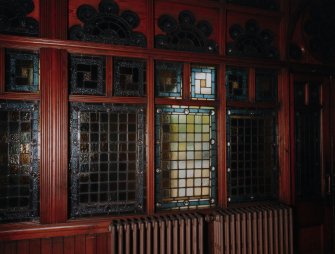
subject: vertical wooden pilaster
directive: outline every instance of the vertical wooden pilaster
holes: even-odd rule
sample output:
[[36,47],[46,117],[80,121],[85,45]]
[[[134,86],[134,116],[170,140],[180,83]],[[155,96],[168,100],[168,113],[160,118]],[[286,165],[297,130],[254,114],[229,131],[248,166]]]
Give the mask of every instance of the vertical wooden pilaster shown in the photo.
[[61,39],[65,40],[67,38],[68,18],[68,0],[40,0],[40,33],[41,37],[52,39]]
[[217,204],[220,207],[227,207],[228,194],[227,185],[227,176],[226,153],[226,101],[225,70],[225,66],[226,65],[222,64],[218,66],[217,89],[217,97],[219,101],[219,107],[217,111],[217,147],[218,151],[217,152],[218,156],[217,179],[217,189],[218,187],[217,193],[218,197]]
[[4,93],[5,91],[5,49],[1,47],[0,48],[0,94]]
[[290,95],[290,77],[287,69],[282,69],[279,75],[278,90],[278,99],[280,106],[278,113],[278,138],[279,136],[278,145],[279,169],[280,169],[279,180],[279,199],[283,202],[287,204],[292,204],[292,183],[291,170],[294,170],[294,167],[291,169],[290,134],[290,102],[291,104]]
[[41,70],[41,151],[40,184],[40,219],[41,223],[58,223],[67,221],[67,204],[68,190],[67,186],[68,170],[68,100],[67,75],[67,53],[65,50],[51,49],[46,49],[42,48],[40,52]]
[[155,202],[154,198],[155,190],[155,157],[154,159],[155,151],[155,119],[154,121],[155,115],[155,109],[154,86],[154,62],[153,58],[149,58],[147,65],[147,81],[148,79],[147,97],[147,141],[146,139],[148,149],[147,150],[147,158],[146,185],[147,207],[146,211],[148,215],[152,215],[155,211]]

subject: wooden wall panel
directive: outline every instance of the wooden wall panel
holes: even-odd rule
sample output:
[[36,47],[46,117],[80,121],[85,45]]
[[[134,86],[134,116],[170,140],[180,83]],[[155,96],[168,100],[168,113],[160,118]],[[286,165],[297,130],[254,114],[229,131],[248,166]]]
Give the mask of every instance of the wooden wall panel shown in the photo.
[[75,252],[75,237],[73,236],[69,236],[71,237],[64,237],[64,254],[74,254]]

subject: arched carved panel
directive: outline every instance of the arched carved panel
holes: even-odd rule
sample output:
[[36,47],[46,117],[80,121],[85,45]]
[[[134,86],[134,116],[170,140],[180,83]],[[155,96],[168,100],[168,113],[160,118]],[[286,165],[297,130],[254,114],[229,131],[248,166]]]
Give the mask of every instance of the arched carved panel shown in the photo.
[[16,35],[35,36],[39,36],[39,24],[37,20],[31,17],[27,17],[27,15],[34,11],[35,6],[33,0],[0,0],[0,33]]
[[86,4],[81,5],[77,10],[78,19],[83,22],[83,25],[75,25],[71,27],[69,33],[70,39],[74,40],[98,42],[110,44],[125,45],[146,47],[146,37],[141,33],[132,31],[140,24],[140,18],[134,11],[126,10],[121,12],[117,3],[112,0],[101,0],[98,10],[91,6]]
[[275,33],[268,29],[261,29],[258,24],[257,20],[250,19],[245,23],[244,27],[238,24],[234,24],[230,26],[229,31],[230,36],[233,40],[233,42],[227,43],[227,54],[235,56],[257,57],[274,58],[278,58],[278,52],[277,48],[273,44]]
[[167,34],[160,34],[155,36],[155,47],[165,49],[187,51],[199,52],[216,53],[218,50],[218,46],[216,42],[212,40],[208,39],[212,32],[212,27],[210,23],[204,20],[197,22],[194,15],[191,11],[185,10],[179,13],[178,21],[171,16],[167,15],[161,15],[158,20],[158,25],[161,30]]

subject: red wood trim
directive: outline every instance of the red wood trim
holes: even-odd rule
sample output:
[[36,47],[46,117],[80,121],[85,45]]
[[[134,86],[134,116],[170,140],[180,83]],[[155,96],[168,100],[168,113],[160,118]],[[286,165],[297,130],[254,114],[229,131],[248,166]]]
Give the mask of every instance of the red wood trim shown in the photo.
[[4,93],[5,91],[5,49],[1,47],[0,48],[0,95]]
[[219,20],[219,36],[218,42],[219,50],[219,54],[221,55],[225,55],[225,51],[226,47],[225,48],[226,43],[227,31],[226,33],[227,19],[227,11],[225,7],[220,9]]
[[200,62],[208,64],[220,64],[222,61],[229,65],[244,65],[274,68],[279,68],[287,63],[276,60],[267,59],[241,58],[229,56],[223,56],[212,54],[177,51],[157,49],[150,49],[127,46],[103,44],[102,43],[86,42],[66,40],[47,39],[39,38],[24,37],[5,35],[0,35],[0,44],[4,46],[2,47],[15,48],[36,49],[46,47],[50,48],[65,49],[69,51],[69,53],[90,54],[101,55],[107,55],[124,57],[143,58],[152,57],[156,59],[178,61],[183,58],[183,61],[199,63]]
[[41,254],[39,253],[43,254],[45,253],[41,253],[41,240],[39,239],[34,239],[29,241],[29,253],[39,254]]
[[249,102],[254,103],[255,101],[255,96],[256,92],[255,85],[256,87],[255,80],[255,70],[254,68],[250,68],[248,74],[249,72],[248,85],[248,98]]
[[191,86],[190,81],[191,69],[191,65],[188,63],[184,63],[183,70],[183,76],[182,93],[182,97],[184,101],[189,101],[191,97],[191,89],[190,91]]
[[137,104],[145,104],[147,100],[146,99],[145,97],[141,98],[142,97],[114,97],[114,96],[110,98],[111,97],[99,96],[92,96],[76,95],[72,95],[69,97],[69,101],[72,102],[78,102],[97,103],[118,103]]
[[217,175],[218,183],[217,181],[218,204],[216,204],[220,207],[227,207],[227,196],[228,198],[226,171],[226,102],[225,69],[225,65],[221,64],[218,69],[217,84],[217,96],[220,102],[218,107],[217,114],[217,150],[218,158]]
[[280,20],[284,15],[284,13],[280,11],[262,10],[264,9],[257,8],[253,8],[245,6],[242,6],[234,4],[226,4],[226,7],[229,12],[233,12],[245,14],[250,15],[260,16],[275,19]]
[[146,1],[147,5],[147,36],[146,34],[147,40],[147,48],[150,49],[154,48],[154,36],[155,32],[154,30],[155,24],[154,11],[155,1],[153,0],[148,0]]
[[97,239],[96,237],[97,252],[98,254],[103,253],[110,253],[112,252],[107,252],[107,243],[108,245],[107,239],[108,239],[107,237],[109,233],[104,233],[106,234],[98,234],[96,235]]
[[40,0],[40,33],[42,37],[53,39],[67,39],[67,30],[68,26],[67,22],[68,12],[68,0]]
[[30,100],[28,101],[40,100],[40,94],[36,93],[20,93],[10,92],[6,92],[2,94],[0,94],[0,99],[13,100]]
[[171,105],[190,106],[206,106],[210,107],[217,106],[219,103],[219,101],[207,100],[187,100],[189,101],[182,100],[178,100],[166,98],[156,98],[155,101],[156,104],[167,105]]
[[18,241],[17,244],[17,253],[22,254],[29,254],[29,241],[27,240],[20,240],[22,241]]
[[154,198],[155,190],[155,156],[154,158],[155,152],[155,122],[154,120],[155,116],[154,83],[154,61],[152,58],[147,61],[147,100],[148,98],[147,105],[147,141],[146,139],[147,147],[147,155],[146,188],[147,204],[146,211],[149,216],[155,212],[155,202]]
[[75,237],[75,252],[78,253],[82,254],[86,254],[86,240],[85,235],[79,235]]
[[292,198],[291,181],[291,170],[290,163],[291,159],[290,148],[291,150],[290,141],[290,102],[290,89],[289,74],[287,69],[283,69],[279,74],[278,83],[278,99],[280,106],[278,113],[278,138],[279,136],[278,145],[279,171],[279,199],[283,202],[290,205],[292,203],[291,196]]
[[108,56],[106,59],[106,96],[108,97],[112,97],[113,91],[113,77],[114,73],[113,72],[113,61],[112,57]]
[[75,245],[75,240],[74,236],[70,236],[68,237],[64,237],[64,254],[75,254],[74,243]]
[[67,52],[63,50],[51,49],[41,49],[41,114],[41,152],[40,175],[40,219],[41,223],[54,223],[65,222],[67,219],[67,212],[68,192],[67,188],[68,168],[68,157],[67,153],[68,147],[68,98],[67,75]]
[[[64,238],[62,237],[56,237],[52,239],[52,254],[55,254],[64,253]],[[41,253],[44,254],[44,252]]]
[[53,248],[52,243],[52,239],[48,238],[43,238],[45,239],[41,239],[41,250],[42,254],[52,254],[52,250]]
[[[182,3],[189,6],[196,6],[210,8],[216,8],[214,9],[220,8],[221,4],[219,2],[211,1],[207,1],[189,0],[183,0]],[[156,0],[156,2],[168,2],[180,4],[182,2],[179,0]]]
[[86,235],[86,253],[89,254],[95,254],[96,252],[96,244],[97,246],[96,239],[96,235],[94,234],[89,234],[91,235]]

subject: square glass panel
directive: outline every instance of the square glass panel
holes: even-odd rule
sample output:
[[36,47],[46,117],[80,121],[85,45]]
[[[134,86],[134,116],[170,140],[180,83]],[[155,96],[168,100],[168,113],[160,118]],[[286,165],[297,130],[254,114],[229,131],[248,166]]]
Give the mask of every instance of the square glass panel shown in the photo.
[[168,209],[187,209],[193,207],[208,207],[215,206],[216,198],[216,130],[215,113],[214,108],[200,107],[167,106],[163,107],[158,107],[156,111],[156,182],[156,206],[157,210]]
[[90,56],[74,55],[70,55],[70,89],[70,93],[73,94],[99,95],[105,95],[105,68],[106,64],[105,57],[101,56]]
[[7,49],[6,52],[6,91],[31,92],[37,92],[39,89],[39,53],[36,51],[24,51],[19,50]]
[[277,73],[276,71],[266,70],[256,70],[256,100],[259,101],[270,101],[275,102],[277,97]]
[[113,73],[114,81],[113,86],[114,92],[114,96],[146,96],[146,61],[138,59],[122,58],[115,58],[113,63],[114,69]]
[[103,214],[136,213],[144,211],[144,183],[145,157],[145,116],[144,107],[140,105],[132,106],[105,104],[87,104],[73,103],[71,106],[71,120],[70,124],[71,136],[70,148],[71,154],[70,162],[71,180],[71,193],[70,197],[71,211],[71,216],[76,217]]
[[276,117],[275,113],[268,111],[228,110],[227,119],[227,166],[228,182],[229,202],[256,201],[274,199],[277,197],[277,189],[278,185],[277,174],[277,150]]
[[39,213],[39,154],[38,150],[39,146],[39,114],[38,105],[32,103],[14,102],[0,102],[0,222],[22,221],[36,219]]
[[248,94],[248,72],[246,68],[244,68],[228,66],[226,72],[226,87],[227,99],[230,100],[247,100]]
[[181,99],[182,86],[183,72],[182,70],[183,66],[181,63],[169,62],[165,62],[157,61],[155,64],[155,81],[156,95],[160,97],[165,97],[177,99]]
[[204,66],[192,65],[191,68],[191,95],[193,99],[215,100],[216,96],[216,68],[212,66]]

